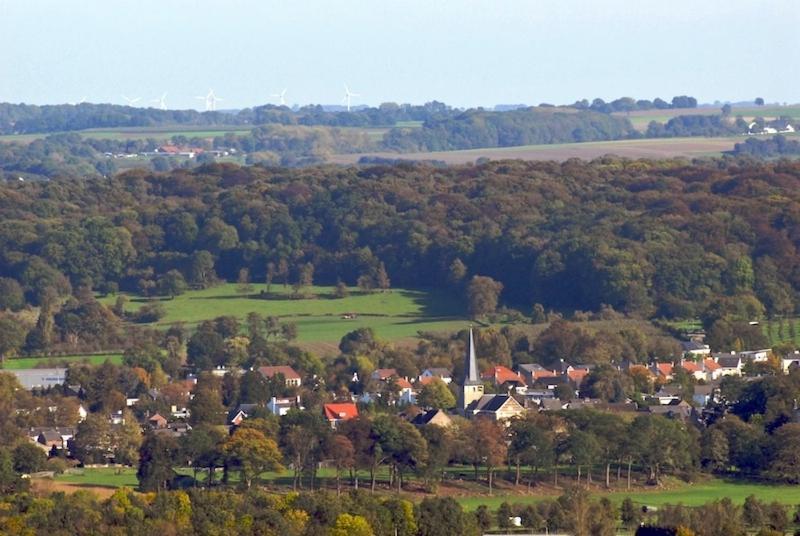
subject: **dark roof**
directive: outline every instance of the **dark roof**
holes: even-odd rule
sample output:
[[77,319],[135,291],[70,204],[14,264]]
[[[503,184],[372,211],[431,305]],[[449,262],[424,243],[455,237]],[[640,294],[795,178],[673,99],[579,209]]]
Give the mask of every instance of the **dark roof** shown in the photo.
[[475,409],[479,411],[493,412],[497,411],[503,407],[512,397],[509,395],[495,394],[497,395],[484,395],[484,397],[491,397],[484,401],[479,401],[478,405]]
[[61,441],[62,437],[60,433],[54,430],[50,429],[51,430],[46,430],[42,431],[39,435],[47,442],[56,441]]
[[721,367],[726,368],[737,368],[741,361],[739,357],[719,357],[717,362]]
[[473,333],[472,329],[470,328],[469,332],[467,349],[465,359],[465,375],[463,385],[481,385],[482,383],[479,375],[479,371],[477,363]]
[[420,426],[428,424],[439,412],[444,412],[440,409],[435,409],[426,412],[417,414],[410,422],[416,426]]

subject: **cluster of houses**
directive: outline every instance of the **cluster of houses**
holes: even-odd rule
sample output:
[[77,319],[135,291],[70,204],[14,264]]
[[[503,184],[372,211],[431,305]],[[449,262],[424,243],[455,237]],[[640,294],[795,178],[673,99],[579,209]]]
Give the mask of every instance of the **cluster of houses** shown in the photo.
[[[586,408],[615,412],[646,412],[684,419],[695,417],[699,422],[701,409],[716,399],[722,377],[742,374],[746,364],[766,362],[772,350],[766,349],[713,354],[708,346],[696,340],[684,343],[684,358],[675,363],[656,362],[649,365],[622,363],[617,368],[647,379],[658,390],[645,398],[646,404],[641,406],[630,400],[618,403],[576,397],[581,386],[593,369],[593,365],[571,365],[562,360],[549,368],[535,363],[518,365],[515,371],[499,364],[481,373],[478,367],[473,334],[470,330],[464,365],[464,377],[456,382],[457,402],[456,413],[467,418],[482,416],[501,422],[529,411],[551,411]],[[429,368],[413,379],[401,377],[394,368],[374,370],[367,391],[344,400],[322,405],[322,413],[332,428],[359,415],[358,405],[373,403],[390,396],[383,402],[407,407],[403,414],[415,425],[435,424],[449,426],[452,415],[440,409],[425,411],[416,408],[420,391],[431,382],[439,380],[452,387],[454,379],[447,368]],[[247,419],[265,412],[281,417],[293,409],[304,410],[300,396],[273,397],[265,404],[241,404],[227,415],[227,425],[237,426]],[[148,416],[142,427],[157,433],[180,437],[192,429],[187,422],[190,410],[181,406],[171,406],[169,413]],[[31,428],[29,435],[31,440],[49,452],[68,450],[75,428]],[[65,369],[13,370],[25,389],[45,388],[65,381]],[[266,379],[281,378],[287,388],[301,388],[302,376],[290,366],[262,366],[256,370]],[[693,404],[688,403],[680,385],[670,383],[680,370],[697,380],[692,397]],[[794,367],[800,367],[800,353],[796,352],[780,362],[786,374]],[[191,376],[181,382],[188,400],[197,379]],[[110,425],[123,424],[124,414],[120,411],[109,416]],[[159,400],[159,390],[151,389],[144,395]],[[125,403],[130,407],[140,400],[130,397]],[[82,405],[79,410],[81,421],[87,416]],[[228,370],[216,369],[213,374],[224,375]],[[493,393],[485,392],[488,385]]]

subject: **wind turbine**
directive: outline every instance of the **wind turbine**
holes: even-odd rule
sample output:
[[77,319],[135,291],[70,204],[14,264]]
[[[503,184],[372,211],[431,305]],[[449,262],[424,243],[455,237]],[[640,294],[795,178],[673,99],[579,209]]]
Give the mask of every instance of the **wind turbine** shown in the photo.
[[122,97],[128,104],[129,106],[133,106],[133,105],[141,100],[141,97],[130,98],[123,94]]
[[213,90],[214,89],[210,89],[208,93],[205,97],[199,96],[194,98],[204,100],[205,104],[205,111],[216,111],[216,103],[219,101],[225,100],[224,99],[217,97]]
[[354,97],[360,97],[360,94],[355,93],[351,92],[346,84],[344,85],[345,91],[345,95],[342,101],[346,103],[347,112],[348,111],[349,112],[351,108],[351,98]]
[[286,106],[285,95],[288,89],[284,88],[280,93],[276,94],[271,94],[270,97],[279,99],[279,102],[280,106]]
[[166,107],[165,99],[167,95],[166,91],[165,93],[162,94],[160,98],[158,98],[150,100],[151,103],[158,104],[158,108],[161,110],[167,110],[167,105]]

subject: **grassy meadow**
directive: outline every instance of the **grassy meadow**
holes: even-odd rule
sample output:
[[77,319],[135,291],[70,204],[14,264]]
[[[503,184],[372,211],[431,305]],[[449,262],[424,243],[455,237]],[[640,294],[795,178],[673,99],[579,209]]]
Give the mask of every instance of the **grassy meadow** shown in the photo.
[[[269,298],[261,298],[258,293],[266,287],[255,284],[253,294],[247,295],[237,293],[237,284],[227,283],[212,288],[189,291],[172,299],[159,299],[167,314],[155,325],[166,326],[176,322],[183,322],[192,327],[205,320],[224,315],[234,316],[243,321],[249,312],[256,312],[264,316],[278,316],[283,321],[290,321],[298,324],[298,343],[338,343],[343,335],[358,328],[371,327],[383,340],[395,340],[415,337],[419,331],[451,331],[462,329],[469,322],[463,314],[463,306],[446,294],[436,291],[395,289],[385,292],[363,293],[352,287],[350,297],[333,298],[334,287],[315,286],[305,290],[306,298],[293,298],[291,288],[273,284]],[[131,295],[125,311],[133,312],[146,303],[147,299]],[[107,304],[112,305],[117,297],[110,296],[100,299]],[[353,319],[342,318],[347,313],[356,313]]]
[[[742,505],[747,496],[754,495],[764,502],[777,502],[791,506],[800,504],[800,487],[780,484],[768,484],[744,481],[736,481],[717,478],[710,478],[696,483],[671,482],[662,488],[649,488],[637,487],[630,491],[613,489],[609,492],[596,487],[592,494],[596,497],[606,497],[618,505],[628,496],[637,504],[659,507],[666,504],[682,504],[688,506],[698,506],[727,496],[736,504]],[[556,497],[562,491],[550,487],[536,488],[530,493],[509,493],[508,486],[497,490],[494,495],[489,496],[483,482],[477,487],[462,489],[443,484],[438,495],[452,495],[466,510],[473,510],[483,504],[494,510],[503,502],[525,505]],[[74,474],[57,475],[53,481],[81,488],[116,488],[124,486],[134,488],[138,485],[135,468],[98,467],[79,470]],[[279,473],[263,473],[263,482],[271,487],[291,489],[292,471],[286,470]],[[320,483],[329,488],[335,487],[333,469],[324,468],[319,471]],[[192,475],[191,468],[177,469],[178,474]],[[360,477],[363,486],[368,482],[368,473],[364,472]],[[345,489],[349,489],[349,480],[344,474],[342,478]],[[238,481],[238,473],[234,472],[230,475],[233,482]],[[388,474],[379,474],[379,481],[388,478]],[[206,475],[202,471],[197,477],[202,481]],[[221,478],[221,469],[217,474],[217,479]],[[414,494],[415,498],[423,498]]]
[[83,362],[98,366],[107,360],[119,365],[122,361],[122,353],[102,353],[100,354],[76,355],[12,358],[6,359],[4,364],[0,368],[11,370],[37,368],[63,367],[70,363],[77,362]]

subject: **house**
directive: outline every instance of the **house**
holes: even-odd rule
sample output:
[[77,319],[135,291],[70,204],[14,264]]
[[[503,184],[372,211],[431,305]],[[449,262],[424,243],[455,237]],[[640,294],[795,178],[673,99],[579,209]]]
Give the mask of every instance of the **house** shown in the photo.
[[398,402],[402,405],[409,405],[416,404],[417,399],[416,398],[417,393],[412,384],[406,378],[398,378],[395,382],[395,384],[399,390],[399,397]]
[[676,385],[669,384],[661,387],[659,391],[654,394],[650,398],[657,401],[659,405],[668,405],[682,401],[681,400],[681,388]]
[[447,384],[452,383],[452,378],[451,374],[449,370],[445,368],[430,368],[425,370],[420,374],[419,379],[420,381],[424,381],[425,378],[433,378],[435,377],[440,379]]
[[681,360],[680,367],[697,380],[707,380],[707,375],[703,363],[698,363],[694,361],[688,360]]
[[716,400],[717,388],[715,385],[707,384],[705,385],[696,385],[694,388],[693,400],[698,406],[703,407],[707,406],[712,401]]
[[282,416],[287,414],[289,410],[296,408],[301,410],[305,409],[300,405],[300,397],[298,396],[292,398],[282,398],[272,397],[270,401],[267,404],[267,409],[273,414],[277,416]]
[[666,405],[647,406],[646,410],[649,414],[660,415],[672,418],[677,418],[684,421],[688,420],[694,410],[691,405],[685,401],[683,400]]
[[522,364],[517,367],[518,372],[523,378],[528,386],[532,386],[538,379],[546,377],[554,377],[557,375],[554,371],[545,369],[543,366],[535,363],[529,364]]
[[763,362],[767,361],[769,356],[772,351],[771,347],[766,349],[749,350],[738,352],[738,355],[744,360],[750,360],[754,362]]
[[580,389],[581,384],[588,375],[590,371],[584,368],[572,368],[565,373],[568,380],[578,389]]
[[228,418],[228,422],[230,425],[239,426],[242,422],[253,414],[260,406],[257,404],[240,404],[237,408],[230,413]]
[[158,435],[162,435],[175,438],[179,438],[184,436],[193,429],[188,423],[182,422],[175,422],[167,424],[167,427],[154,430],[152,433]]
[[452,425],[452,419],[447,414],[447,413],[440,409],[434,409],[426,412],[417,414],[410,422],[416,426],[420,427],[430,425],[437,425],[446,428]]
[[301,376],[290,366],[282,365],[284,366],[263,366],[258,368],[258,370],[266,379],[272,379],[275,375],[280,374],[284,377],[285,385],[288,387],[300,387],[302,383]]
[[563,409],[566,409],[567,405],[558,398],[551,398],[547,399],[542,399],[540,402],[540,411],[559,411]]
[[707,381],[714,381],[720,378],[722,374],[721,367],[714,358],[707,358],[703,360],[703,366],[706,372],[706,377]]
[[340,422],[349,420],[358,417],[358,410],[356,405],[351,402],[346,403],[332,403],[324,404],[323,409],[325,417],[334,429],[337,427]]
[[526,410],[513,396],[505,394],[486,394],[480,398],[472,411],[472,415],[476,417],[487,417],[495,421],[504,421],[523,414]]
[[151,429],[161,429],[167,427],[167,419],[160,415],[161,414],[156,413],[156,414],[149,418],[147,422]]
[[488,371],[481,375],[482,380],[493,382],[497,387],[505,383],[509,383],[513,385],[525,385],[523,377],[519,374],[512,371],[504,366],[499,365],[493,367]]
[[395,368],[388,368],[384,369],[380,368],[374,371],[371,375],[371,379],[379,381],[385,381],[393,377],[399,376]]
[[789,355],[785,358],[781,359],[781,368],[784,373],[787,374],[794,368],[800,367],[800,352],[796,351],[794,353]]
[[715,359],[720,368],[719,371],[721,376],[741,376],[744,364],[741,358],[737,356],[726,356]]
[[709,356],[711,352],[710,346],[699,341],[693,340],[680,342],[684,353],[685,354],[692,358],[703,358]]
[[33,429],[39,432],[35,437],[34,441],[44,450],[49,453],[54,448],[57,450],[64,450],[68,449],[68,442],[74,437],[75,429],[68,427],[49,427],[47,428]]
[[674,367],[672,363],[654,363],[651,368],[657,379],[660,379],[666,381],[670,381],[673,377],[673,369]]

